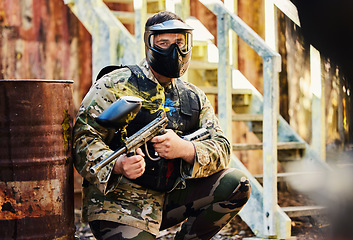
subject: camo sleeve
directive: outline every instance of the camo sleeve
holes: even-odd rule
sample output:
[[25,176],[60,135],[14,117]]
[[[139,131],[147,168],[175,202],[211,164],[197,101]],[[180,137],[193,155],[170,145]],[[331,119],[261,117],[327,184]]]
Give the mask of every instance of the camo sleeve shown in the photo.
[[204,92],[198,88],[190,84],[193,89],[198,93],[201,104],[201,109],[199,121],[199,126],[205,128],[210,132],[211,138],[209,139],[197,142],[193,142],[195,148],[196,154],[193,166],[188,166],[184,162],[182,171],[185,178],[197,178],[206,177],[226,168],[230,160],[230,144],[228,140],[225,136],[219,124],[219,122],[216,116],[213,108],[210,102],[207,98]]
[[91,166],[93,166],[114,152],[108,147],[107,143],[113,138],[114,130],[105,129],[94,120],[98,116],[118,98],[117,89],[122,87],[131,74],[131,71],[119,71],[118,77],[108,76],[102,78],[93,85],[83,100],[77,115],[74,127],[73,153],[74,157],[74,163],[75,167],[82,177],[98,188],[103,193],[107,193],[107,190],[113,188],[107,185],[111,182],[112,171],[115,161],[102,168],[96,175],[91,174],[89,170]]

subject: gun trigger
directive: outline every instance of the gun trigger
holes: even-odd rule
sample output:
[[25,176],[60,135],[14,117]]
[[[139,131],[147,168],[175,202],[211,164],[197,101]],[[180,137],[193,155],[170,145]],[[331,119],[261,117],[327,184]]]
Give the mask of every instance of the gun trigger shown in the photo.
[[155,155],[158,157],[155,158],[151,157],[148,150],[147,145],[145,142],[145,151],[146,153],[150,160],[151,158],[152,161],[156,161],[160,159],[160,157],[159,157],[157,152],[157,156],[156,153],[155,151]]

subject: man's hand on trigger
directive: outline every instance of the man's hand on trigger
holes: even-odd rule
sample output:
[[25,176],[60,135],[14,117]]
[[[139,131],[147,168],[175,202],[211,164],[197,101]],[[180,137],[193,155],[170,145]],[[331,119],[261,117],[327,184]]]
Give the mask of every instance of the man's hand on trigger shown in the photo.
[[193,144],[189,141],[187,141],[179,137],[174,131],[170,129],[166,129],[166,133],[162,135],[157,136],[151,139],[151,142],[155,144],[153,144],[155,150],[161,158],[162,157],[168,159],[181,158],[187,162],[188,162],[192,164],[194,160],[195,154],[195,150]]
[[113,173],[117,174],[121,174],[130,179],[135,179],[139,177],[144,173],[146,164],[144,159],[144,155],[145,156],[140,148],[138,148],[135,155],[128,157],[125,154],[120,156],[117,160],[114,166]]

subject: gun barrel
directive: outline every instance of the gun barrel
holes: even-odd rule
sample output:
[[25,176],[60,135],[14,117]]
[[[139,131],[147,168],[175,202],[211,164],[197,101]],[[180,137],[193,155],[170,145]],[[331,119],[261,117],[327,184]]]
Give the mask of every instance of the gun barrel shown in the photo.
[[190,141],[201,141],[210,137],[210,134],[206,128],[201,128],[192,133],[188,135],[183,136],[183,139]]
[[124,147],[125,148],[120,148],[120,149],[114,152],[106,158],[101,161],[95,165],[90,168],[91,175],[92,174],[97,174],[99,170],[100,170],[105,166],[111,162],[119,156],[125,152],[126,152],[126,148]]

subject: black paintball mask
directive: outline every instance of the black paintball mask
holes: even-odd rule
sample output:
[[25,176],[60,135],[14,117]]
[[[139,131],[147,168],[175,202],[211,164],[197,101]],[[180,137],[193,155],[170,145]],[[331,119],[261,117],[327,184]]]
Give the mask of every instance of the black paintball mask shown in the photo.
[[164,76],[172,78],[177,78],[183,75],[186,71],[190,63],[192,44],[192,32],[193,28],[179,20],[169,20],[164,22],[147,27],[144,36],[147,62],[154,71]]

